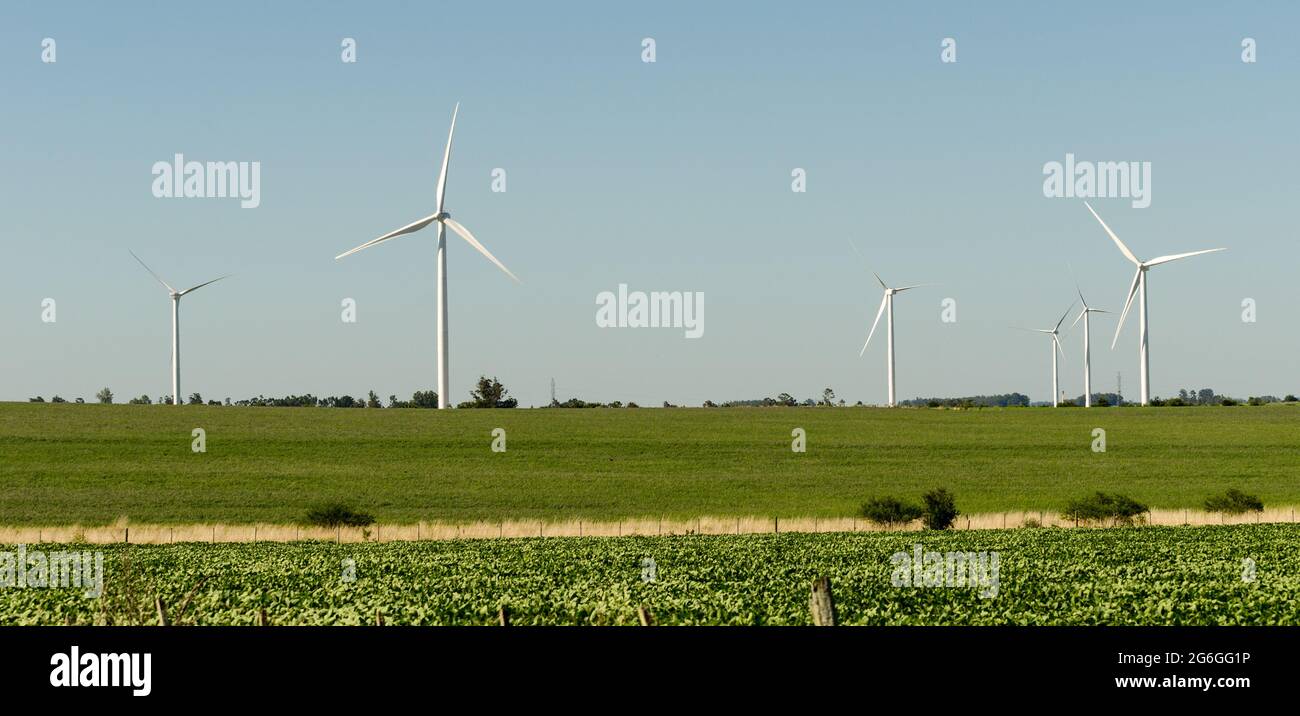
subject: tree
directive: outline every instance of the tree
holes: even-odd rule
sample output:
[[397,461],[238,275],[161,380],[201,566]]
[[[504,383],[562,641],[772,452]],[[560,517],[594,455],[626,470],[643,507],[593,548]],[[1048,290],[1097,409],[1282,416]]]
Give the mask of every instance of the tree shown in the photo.
[[860,515],[877,524],[887,527],[906,524],[922,516],[924,512],[922,507],[891,496],[870,498],[860,509]]
[[1206,405],[1211,405],[1215,403],[1215,398],[1216,394],[1214,390],[1209,388],[1202,388],[1197,395],[1199,404]]
[[372,390],[370,390],[366,401],[366,408],[380,408],[382,405],[376,393]]
[[798,403],[795,398],[789,394],[783,392],[778,395],[776,399],[776,403],[783,406],[792,407]]
[[939,488],[923,495],[924,508],[923,521],[928,530],[944,530],[950,528],[959,512],[955,504],[955,499],[945,488]]
[[52,397],[50,402],[55,403],[66,403],[67,401],[60,396],[56,395]]
[[113,403],[113,393],[107,386],[99,391],[96,395],[98,402],[104,404],[109,404]]
[[203,405],[204,402],[200,394],[196,392],[197,393],[192,393],[188,400],[188,404],[193,405]]
[[828,387],[823,390],[821,405],[828,407],[832,407],[834,404],[835,395],[833,389]]
[[152,403],[151,399],[146,393],[136,398],[130,399],[129,402],[131,404],[140,404],[147,405]]

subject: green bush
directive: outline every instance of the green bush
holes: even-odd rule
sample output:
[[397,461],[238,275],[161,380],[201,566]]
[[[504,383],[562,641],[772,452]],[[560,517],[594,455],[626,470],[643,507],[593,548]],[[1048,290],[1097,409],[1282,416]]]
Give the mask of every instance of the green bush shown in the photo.
[[909,523],[921,517],[925,511],[920,506],[905,502],[897,498],[887,496],[885,497],[874,497],[868,500],[862,507],[860,511],[861,515],[872,522],[884,526],[890,527]]
[[1247,494],[1235,489],[1229,489],[1223,494],[1207,498],[1205,502],[1205,509],[1209,512],[1216,512],[1228,514],[1242,514],[1248,512],[1262,512],[1264,508],[1262,501],[1256,496]]
[[316,526],[335,527],[339,526],[362,527],[373,524],[376,520],[372,515],[354,510],[342,503],[335,502],[315,507],[307,512],[305,520],[306,524]]
[[1064,519],[1087,523],[1099,523],[1110,519],[1116,524],[1131,525],[1140,520],[1140,516],[1150,511],[1148,507],[1124,495],[1098,492],[1093,495],[1070,502],[1062,515]]
[[924,506],[923,521],[927,529],[936,530],[942,530],[949,529],[959,512],[955,504],[955,497],[944,488],[939,488],[926,493],[923,497]]

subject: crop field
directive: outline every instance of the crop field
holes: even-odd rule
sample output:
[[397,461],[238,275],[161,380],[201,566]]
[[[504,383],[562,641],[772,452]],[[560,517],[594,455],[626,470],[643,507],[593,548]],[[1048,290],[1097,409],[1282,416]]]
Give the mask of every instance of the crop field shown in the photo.
[[[1060,510],[1068,500],[1096,490],[1122,492],[1155,508],[1197,508],[1208,495],[1233,487],[1260,496],[1268,506],[1300,504],[1300,410],[1293,406],[1163,408],[926,410],[854,408],[495,410],[312,409],[0,403],[0,525],[105,525],[125,518],[136,523],[293,523],[312,506],[333,499],[374,515],[380,522],[685,518],[701,515],[843,517],[852,515],[867,497],[884,493],[913,498],[938,485],[953,491],[963,512]],[[807,452],[791,452],[791,431],[806,430]],[[492,430],[506,429],[506,452],[492,452]],[[1092,451],[1094,428],[1106,430],[1106,452]],[[206,452],[191,451],[194,429],[205,431]]]
[[[77,589],[0,589],[0,624],[156,624],[156,598],[160,598],[174,623],[206,625],[254,625],[264,609],[271,625],[353,625],[374,623],[377,611],[388,625],[492,625],[504,606],[513,624],[628,625],[637,623],[637,607],[645,605],[657,624],[808,625],[808,594],[813,578],[830,576],[841,623],[884,625],[1294,624],[1300,621],[1300,527],[1290,525],[988,530],[979,532],[527,539],[340,545],[328,543],[120,546],[105,548],[104,591],[100,599],[87,598]],[[919,544],[925,552],[981,552],[998,559],[992,591],[966,586],[895,586],[897,552],[911,557]],[[45,551],[90,547],[40,545]]]

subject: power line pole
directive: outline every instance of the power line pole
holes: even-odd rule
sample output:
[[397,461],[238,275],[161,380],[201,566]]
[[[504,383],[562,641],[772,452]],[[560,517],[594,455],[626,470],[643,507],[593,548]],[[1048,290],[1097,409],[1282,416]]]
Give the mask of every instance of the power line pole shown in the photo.
[[1122,396],[1122,373],[1117,372],[1117,392],[1118,402],[1121,406],[1123,401]]
[[553,376],[550,381],[551,404],[554,405],[558,402],[556,398],[556,394],[555,381]]

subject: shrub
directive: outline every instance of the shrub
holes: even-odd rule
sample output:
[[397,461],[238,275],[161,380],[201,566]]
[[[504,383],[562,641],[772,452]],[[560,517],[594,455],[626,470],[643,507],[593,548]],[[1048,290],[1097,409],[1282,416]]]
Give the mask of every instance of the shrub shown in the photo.
[[1239,403],[1237,401],[1231,398],[1224,397],[1221,401],[1221,405],[1226,406],[1235,406]]
[[959,512],[955,504],[955,497],[944,488],[939,488],[926,493],[923,497],[924,507],[923,520],[927,529],[936,530],[942,530],[949,529]]
[[1087,523],[1100,522],[1109,519],[1116,524],[1130,525],[1140,520],[1140,516],[1150,511],[1148,507],[1124,495],[1098,492],[1091,496],[1071,501],[1061,515],[1066,519]]
[[328,503],[312,508],[307,512],[305,521],[308,525],[330,527],[344,526],[355,527],[362,527],[372,524],[376,521],[372,515],[354,510],[342,503]]
[[870,498],[861,508],[860,514],[871,522],[888,527],[909,523],[919,518],[925,513],[921,506],[904,502],[898,498],[886,496]]
[[1247,494],[1235,489],[1229,489],[1223,494],[1207,498],[1205,502],[1205,509],[1209,512],[1216,512],[1228,514],[1242,514],[1248,512],[1262,512],[1264,508],[1262,501],[1256,496]]

